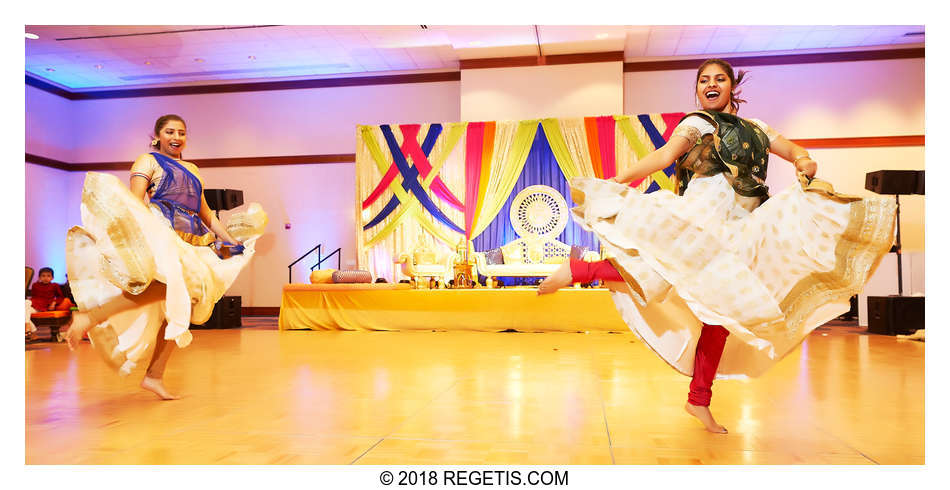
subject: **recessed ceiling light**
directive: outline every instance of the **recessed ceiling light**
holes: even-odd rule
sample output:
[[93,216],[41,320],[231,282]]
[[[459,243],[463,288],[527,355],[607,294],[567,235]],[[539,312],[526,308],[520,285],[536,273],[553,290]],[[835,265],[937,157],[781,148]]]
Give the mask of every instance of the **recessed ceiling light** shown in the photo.
[[103,65],[101,64],[97,64],[93,66],[98,70],[101,70],[103,67]]
[[49,67],[45,69],[46,71],[51,72],[55,72],[55,69],[53,68],[49,68]]
[[203,63],[205,60],[202,58],[195,58],[194,61],[199,63]]
[[39,36],[33,33],[27,32],[25,34],[25,38],[30,39],[39,39]]
[[143,63],[146,65],[151,65],[152,63],[152,62],[147,60]]
[[600,33],[595,36],[596,39],[604,39],[608,37],[608,34],[606,33]]
[[252,60],[256,60],[256,56],[252,55],[251,55],[247,57],[249,58],[247,59]]

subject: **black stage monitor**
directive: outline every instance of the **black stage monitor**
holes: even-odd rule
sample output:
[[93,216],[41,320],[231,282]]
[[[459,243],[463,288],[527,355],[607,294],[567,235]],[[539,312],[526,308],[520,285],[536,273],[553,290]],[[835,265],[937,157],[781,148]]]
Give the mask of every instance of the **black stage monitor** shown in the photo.
[[243,198],[243,193],[241,190],[225,189],[204,189],[204,196],[210,209],[215,211],[226,210],[230,210],[242,205],[244,203]]
[[917,330],[925,328],[925,298],[921,296],[871,296],[867,296],[868,316],[868,332],[887,335],[912,334]]
[[924,170],[879,170],[881,171],[870,172],[866,174],[866,181],[865,188],[873,192],[884,195],[897,195],[924,194]]

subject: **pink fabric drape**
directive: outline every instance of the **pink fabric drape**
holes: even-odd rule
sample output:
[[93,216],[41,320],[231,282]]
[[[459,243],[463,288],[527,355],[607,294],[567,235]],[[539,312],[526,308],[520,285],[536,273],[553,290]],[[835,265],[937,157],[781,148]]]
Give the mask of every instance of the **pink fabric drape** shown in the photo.
[[615,133],[615,120],[613,116],[602,116],[596,118],[603,176],[604,179],[609,179],[616,176]]
[[[422,125],[416,124],[398,125],[403,135],[403,142],[400,149],[404,155],[411,158],[421,178],[425,179],[432,170],[431,164],[419,145],[417,137]],[[365,210],[374,203],[390,185],[399,171],[393,162],[390,168],[373,191],[363,202],[362,206]],[[463,205],[460,201],[447,187],[438,175],[432,182],[430,188],[436,196],[458,210],[463,210]]]
[[482,157],[485,122],[469,123],[467,127],[465,164],[466,184],[465,203],[464,208],[466,237],[470,239],[473,227],[479,192],[482,169]]

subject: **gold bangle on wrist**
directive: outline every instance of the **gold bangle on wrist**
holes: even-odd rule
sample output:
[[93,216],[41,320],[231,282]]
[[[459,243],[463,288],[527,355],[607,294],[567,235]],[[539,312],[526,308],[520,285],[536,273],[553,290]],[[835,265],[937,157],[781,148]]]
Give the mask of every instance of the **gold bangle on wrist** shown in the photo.
[[794,164],[797,168],[798,161],[799,161],[806,158],[811,159],[810,155],[806,154],[806,155],[798,157],[793,162],[793,166]]

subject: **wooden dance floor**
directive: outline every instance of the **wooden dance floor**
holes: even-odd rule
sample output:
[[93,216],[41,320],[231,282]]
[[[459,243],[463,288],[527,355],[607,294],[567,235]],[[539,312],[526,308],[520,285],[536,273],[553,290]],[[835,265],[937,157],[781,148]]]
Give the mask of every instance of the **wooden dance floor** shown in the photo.
[[74,354],[64,344],[40,343],[25,346],[25,463],[30,464],[388,464],[924,464],[924,344],[862,333],[858,328],[822,326],[801,347],[758,380],[716,382],[711,409],[730,434],[709,434],[683,410],[689,378],[677,374],[630,333],[500,333],[461,331],[434,332],[278,331],[275,319],[245,319],[245,328],[232,330],[195,330],[193,345],[172,355],[165,381],[171,391],[184,397],[167,403],[138,388],[141,372],[120,379],[101,362],[87,342]]

